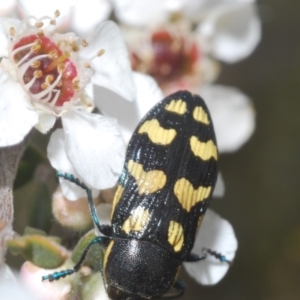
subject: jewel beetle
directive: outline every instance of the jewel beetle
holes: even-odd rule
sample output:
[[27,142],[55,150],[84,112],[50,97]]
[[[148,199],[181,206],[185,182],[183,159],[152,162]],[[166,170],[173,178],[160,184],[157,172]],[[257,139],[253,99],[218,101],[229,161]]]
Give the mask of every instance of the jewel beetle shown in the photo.
[[[102,270],[104,283],[109,297],[114,300],[140,300],[160,297],[169,298],[179,297],[184,293],[185,285],[178,275],[182,262],[194,262],[204,259],[208,253],[225,262],[230,263],[224,256],[208,248],[200,255],[191,253],[196,235],[211,198],[218,174],[218,153],[215,134],[211,118],[206,105],[202,98],[187,91],[179,91],[165,98],[150,110],[138,125],[129,143],[124,166],[114,198],[111,216],[111,225],[101,225],[98,219],[92,198],[90,189],[71,174],[58,173],[59,176],[75,183],[86,190],[93,221],[103,236],[96,237],[86,248],[79,262],[71,269],[60,271],[43,277],[43,279],[52,281],[71,274],[79,270],[91,246],[98,244],[105,252]],[[166,293],[173,287],[174,294]]]

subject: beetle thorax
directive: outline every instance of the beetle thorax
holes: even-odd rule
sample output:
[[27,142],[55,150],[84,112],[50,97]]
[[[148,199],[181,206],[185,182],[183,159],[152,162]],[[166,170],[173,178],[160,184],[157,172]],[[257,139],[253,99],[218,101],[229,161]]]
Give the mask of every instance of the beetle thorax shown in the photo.
[[[136,299],[150,299],[164,294],[172,285],[176,278],[181,261],[177,260],[172,253],[162,248],[155,244],[145,241],[134,239],[116,239],[111,241],[107,249],[104,260],[104,268],[105,280],[107,284],[113,291],[120,290],[125,294],[138,296]],[[114,299],[124,299],[122,298],[111,298]]]

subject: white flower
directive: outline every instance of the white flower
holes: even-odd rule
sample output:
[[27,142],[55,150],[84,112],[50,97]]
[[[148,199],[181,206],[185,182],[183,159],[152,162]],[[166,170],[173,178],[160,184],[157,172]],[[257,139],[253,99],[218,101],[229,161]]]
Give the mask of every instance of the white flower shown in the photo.
[[[230,223],[209,209],[206,212],[198,234],[197,234],[192,252],[201,256],[204,248],[212,250],[225,256],[228,261],[233,261],[238,246],[234,231]],[[205,285],[215,284],[223,278],[230,266],[228,263],[222,262],[213,256],[208,254],[207,258],[198,262],[184,262],[183,264],[188,273],[198,282]],[[101,224],[108,225],[110,224],[111,204],[100,204],[97,208],[97,214]],[[97,228],[95,228],[97,234],[99,234]]]
[[[200,255],[203,248],[210,249],[225,256],[228,261],[233,261],[238,245],[233,228],[230,223],[209,209],[206,212],[198,234],[196,238],[192,252]],[[213,256],[208,254],[207,258],[202,261],[196,262],[187,262],[183,264],[187,272],[198,282],[205,285],[209,285],[214,284],[221,280],[228,270],[230,266],[228,263],[222,262]]]
[[[121,128],[121,132],[127,145],[133,133],[141,119],[142,119],[151,108],[164,98],[163,93],[153,78],[147,75],[136,72],[133,72],[133,78],[136,89],[136,97],[135,101],[129,102],[125,102],[112,92],[99,87],[95,87],[95,94],[101,94],[102,98],[95,97],[95,104],[105,116],[111,117],[117,120]],[[102,101],[103,98],[107,101]]]
[[[44,17],[40,19],[29,17],[22,21],[10,19],[0,19],[0,54],[2,58],[0,68],[0,90],[1,94],[0,105],[0,147],[13,145],[19,143],[34,126],[44,134],[52,128],[57,118],[61,117],[65,138],[65,148],[67,157],[78,172],[86,172],[88,184],[93,186],[96,181],[96,188],[107,188],[114,185],[122,168],[124,152],[124,146],[118,129],[114,121],[89,112],[94,108],[93,98],[93,84],[112,90],[123,98],[129,100],[135,100],[135,88],[133,82],[131,69],[126,48],[117,26],[112,21],[107,21],[99,25],[93,36],[90,40],[81,40],[72,33],[62,34],[54,33],[55,25],[55,18]],[[102,181],[98,180],[102,175]]]
[[113,0],[116,17],[123,23],[131,26],[140,27],[150,27],[154,24],[161,23],[168,21],[172,18],[172,15],[181,15],[185,23],[191,22],[198,23],[196,30],[199,40],[202,45],[202,50],[212,55],[216,58],[230,63],[235,62],[248,56],[255,48],[259,42],[261,37],[261,25],[256,8],[256,4],[254,0],[171,0],[164,1],[156,0],[146,0],[142,1],[136,0]]
[[49,11],[54,11],[57,9],[62,13],[63,17],[59,23],[62,29],[67,29],[75,32],[81,35],[85,35],[92,32],[99,24],[105,20],[107,20],[111,12],[112,8],[110,0],[62,0],[64,1],[58,0],[48,1],[38,6],[34,0],[18,0],[22,13],[27,14],[34,15],[38,17],[41,17],[48,14]]
[[261,38],[261,26],[256,7],[255,0],[163,0],[90,0],[88,5],[86,5],[86,0],[69,1],[62,1],[56,0],[48,2],[44,5],[36,5],[34,1],[30,0],[19,0],[21,6],[26,13],[41,16],[47,15],[47,12],[58,9],[63,11],[69,27],[81,34],[85,34],[94,30],[99,23],[108,18],[113,8],[118,20],[122,23],[135,27],[151,27],[155,24],[162,23],[168,21],[175,15],[180,15],[187,22],[198,23],[196,30],[203,45],[203,50],[211,54],[216,58],[228,62],[235,62],[248,56],[255,49]]
[[2,299],[18,299],[31,300],[35,300],[37,299],[34,294],[30,292],[26,286],[22,283],[18,275],[14,272],[5,264],[0,270],[0,294]]
[[250,98],[236,88],[219,85],[208,84],[198,88],[196,91],[205,101],[208,107],[212,117],[217,140],[218,148],[220,153],[236,151],[250,138],[255,128],[255,112]]
[[12,14],[16,6],[16,4],[17,0],[8,0],[6,1],[1,1],[0,4],[0,15],[1,17],[6,16],[8,16]]
[[[150,108],[163,98],[162,92],[152,78],[146,75],[134,73],[133,77],[136,90],[136,101],[127,102],[111,91],[98,86],[94,88],[95,95],[99,94],[101,97],[95,97],[95,104],[101,111],[105,117],[98,115],[94,115],[94,119],[102,120],[99,127],[96,122],[94,127],[90,129],[86,123],[81,123],[77,126],[75,117],[68,118],[66,123],[63,118],[64,126],[64,130],[58,129],[53,133],[49,142],[47,151],[49,159],[53,167],[63,172],[68,172],[88,184],[92,190],[93,198],[98,195],[100,189],[105,189],[112,186],[110,182],[116,182],[121,172],[120,166],[123,166],[125,151],[123,140],[127,143],[140,120],[148,111]],[[86,196],[86,192],[81,188],[65,180],[60,179],[63,195],[70,200],[76,200]],[[116,120],[121,126],[122,137],[118,134]],[[78,137],[68,134],[74,131],[77,133]],[[85,133],[89,131],[93,140],[89,140],[89,136]],[[85,147],[79,151],[80,145],[85,145]]]

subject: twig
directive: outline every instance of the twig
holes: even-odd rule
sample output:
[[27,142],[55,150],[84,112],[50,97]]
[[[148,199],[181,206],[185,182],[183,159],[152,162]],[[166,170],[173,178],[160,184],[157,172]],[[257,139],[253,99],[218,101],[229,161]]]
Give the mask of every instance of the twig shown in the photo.
[[18,168],[19,162],[28,143],[32,134],[30,132],[22,142],[16,145],[8,147],[0,147],[0,268],[4,266],[7,247],[6,245],[7,241],[13,237],[15,233],[14,232],[12,226],[14,212],[13,201],[13,186],[16,175]]

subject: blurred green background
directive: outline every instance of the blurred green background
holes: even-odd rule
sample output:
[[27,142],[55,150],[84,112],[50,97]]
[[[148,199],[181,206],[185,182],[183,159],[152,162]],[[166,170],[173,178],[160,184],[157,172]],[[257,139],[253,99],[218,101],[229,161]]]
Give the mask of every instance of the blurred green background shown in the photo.
[[[251,139],[239,152],[221,155],[221,169],[226,185],[225,199],[213,201],[212,208],[223,217],[229,220],[235,229],[239,244],[237,255],[233,265],[224,279],[216,286],[204,287],[199,285],[182,271],[182,277],[189,286],[183,299],[196,300],[228,299],[261,300],[300,299],[300,186],[298,172],[300,168],[300,144],[298,136],[300,127],[299,111],[300,107],[300,1],[265,0],[258,2],[263,28],[262,40],[256,51],[247,59],[234,65],[224,65],[218,83],[237,87],[252,98],[257,114],[257,128]],[[22,196],[35,187],[29,185],[16,193],[16,202],[15,227],[19,234],[23,232],[30,203]],[[9,260],[17,264],[21,259],[9,256]]]

